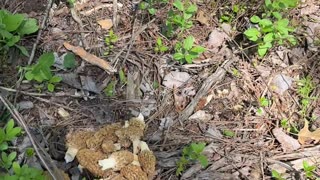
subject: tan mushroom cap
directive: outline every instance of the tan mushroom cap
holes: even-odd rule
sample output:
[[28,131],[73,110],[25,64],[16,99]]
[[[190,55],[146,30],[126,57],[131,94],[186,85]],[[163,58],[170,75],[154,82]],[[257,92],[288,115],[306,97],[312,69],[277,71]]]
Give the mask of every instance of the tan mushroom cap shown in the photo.
[[102,151],[107,154],[109,154],[116,151],[121,149],[121,145],[119,143],[113,144],[115,143],[111,140],[106,139],[106,140],[103,141],[101,147]]
[[89,149],[99,149],[101,145],[104,140],[109,140],[115,142],[119,139],[118,138],[115,134],[115,131],[121,128],[121,123],[115,123],[113,124],[104,126],[104,127],[100,129],[96,132],[95,132],[93,136],[92,136],[86,140],[86,144]]
[[126,150],[119,150],[121,151],[114,152],[106,159],[104,158],[100,160],[99,160],[98,164],[103,167],[102,168],[100,167],[102,170],[112,169],[111,168],[115,171],[119,170],[125,166],[133,162],[134,158],[134,154]]
[[120,174],[124,176],[127,180],[148,180],[147,174],[146,173],[142,171],[141,167],[134,165],[131,164],[127,166],[122,168],[120,171]]
[[96,151],[88,149],[81,149],[76,156],[78,160],[80,165],[85,168],[89,170],[94,176],[101,177],[105,177],[109,175],[110,173],[110,172],[102,170],[101,169],[98,163],[98,161],[105,158],[106,156],[106,155],[99,151]]
[[65,154],[65,159],[66,163],[72,162],[74,159],[79,150],[82,149],[86,148],[86,140],[93,135],[93,132],[89,131],[79,131],[77,132],[67,133],[66,140],[67,151]]
[[140,146],[141,151],[138,155],[139,162],[143,171],[147,173],[149,179],[151,179],[153,178],[155,174],[156,158],[153,153],[149,148],[145,141],[141,141]]

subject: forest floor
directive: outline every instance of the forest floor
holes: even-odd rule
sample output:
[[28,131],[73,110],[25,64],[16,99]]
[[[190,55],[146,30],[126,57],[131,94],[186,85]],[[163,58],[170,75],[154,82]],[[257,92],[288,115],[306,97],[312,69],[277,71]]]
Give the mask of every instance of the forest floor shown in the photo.
[[[46,52],[55,52],[58,58],[70,51],[66,44],[83,48],[85,53],[82,57],[80,50],[72,50],[75,55],[76,67],[67,69],[61,68],[56,59],[52,72],[63,80],[55,85],[54,92],[50,92],[38,83],[23,79],[18,68],[27,66],[29,57],[16,56],[0,60],[0,94],[16,106],[34,136],[47,151],[56,166],[74,179],[79,178],[94,179],[90,173],[80,173],[77,161],[65,164],[66,136],[69,132],[87,129],[96,129],[106,124],[125,121],[140,114],[144,116],[146,124],[143,140],[147,142],[157,159],[155,179],[297,179],[313,179],[320,178],[319,132],[320,124],[320,67],[319,43],[320,39],[320,2],[316,0],[305,0],[292,9],[277,9],[295,30],[289,33],[295,38],[296,44],[274,42],[263,57],[258,55],[258,44],[248,40],[244,33],[250,27],[258,27],[249,20],[254,15],[261,17],[267,12],[264,1],[246,0],[219,1],[201,0],[189,1],[197,5],[197,10],[184,23],[189,21],[193,24],[184,30],[179,25],[170,36],[166,34],[170,18],[170,9],[179,14],[178,9],[172,1],[149,1],[149,6],[143,11],[137,2],[124,0],[84,0],[76,2],[73,8],[78,17],[74,16],[66,2],[56,0],[51,6],[46,0],[18,0],[2,1],[0,7],[15,13],[25,13],[28,17],[37,19],[39,26],[45,20],[31,65],[37,62],[39,57]],[[201,153],[208,159],[208,165],[204,167],[197,161],[190,161],[177,176],[177,165],[182,155],[182,149],[193,144],[205,143],[205,147]],[[205,48],[205,52],[201,53],[189,63],[175,60],[177,49],[174,45],[193,35],[194,44]],[[20,44],[26,47],[30,53],[37,40],[37,33],[23,38]],[[98,61],[83,60],[93,55],[104,60],[108,64],[104,66]],[[21,141],[15,146],[29,146],[21,142],[27,136],[20,136]],[[7,112],[0,102],[2,110],[2,118]],[[155,50],[158,38],[162,40],[158,44],[159,51]],[[260,34],[260,43],[264,42],[264,34]],[[277,27],[277,21],[272,21],[272,27]],[[37,158],[29,164],[39,163]],[[50,10],[46,17],[46,10],[49,6]]]

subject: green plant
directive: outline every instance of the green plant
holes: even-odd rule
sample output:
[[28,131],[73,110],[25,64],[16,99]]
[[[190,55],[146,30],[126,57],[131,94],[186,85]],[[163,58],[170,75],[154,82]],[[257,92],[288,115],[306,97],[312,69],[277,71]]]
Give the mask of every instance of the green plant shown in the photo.
[[175,46],[175,53],[173,56],[173,58],[181,63],[192,63],[195,58],[199,57],[201,53],[205,52],[205,48],[201,46],[195,46],[194,43],[195,40],[193,36],[189,36],[181,43],[182,42],[178,42]]
[[297,45],[297,40],[291,33],[296,30],[288,24],[290,23],[289,19],[283,17],[282,11],[289,8],[295,7],[297,3],[297,0],[274,0],[272,3],[271,0],[265,0],[265,10],[266,12],[262,14],[262,18],[256,15],[252,16],[249,20],[256,25],[256,27],[252,27],[246,30],[244,34],[249,40],[257,44],[258,44],[258,54],[261,58],[266,54],[268,50],[276,44],[282,45],[286,42],[292,45]]
[[246,10],[246,6],[245,6],[241,4],[236,4],[232,6],[231,11],[227,11],[223,13],[220,17],[219,22],[222,22],[231,23],[232,20],[236,19],[237,16],[245,12]]
[[122,70],[124,69],[120,69],[119,72],[119,77],[120,81],[122,84],[126,84],[127,83],[127,79],[124,71]]
[[260,106],[258,110],[257,109],[257,114],[260,115],[262,115],[264,111],[263,108],[269,106],[270,104],[270,100],[264,97],[260,97],[259,100],[259,106]]
[[193,21],[192,23],[191,17],[195,14],[197,10],[197,6],[188,2],[183,2],[180,0],[175,0],[173,3],[173,7],[174,5],[175,9],[171,9],[168,13],[168,16],[166,22],[166,30],[165,34],[167,37],[171,37],[173,33],[174,30],[178,28],[180,29],[180,33],[184,32],[184,30],[191,28],[193,25]]
[[118,36],[112,31],[114,30],[110,30],[108,35],[105,39],[105,44],[106,42],[107,48],[108,48],[104,54],[104,55],[108,55],[113,48],[114,46],[113,47],[114,43],[116,43],[118,40]]
[[158,53],[162,53],[166,52],[169,48],[165,45],[163,43],[161,38],[159,36],[156,41],[156,47],[154,49],[155,52]]
[[115,87],[117,83],[117,81],[116,81],[112,80],[114,81],[109,82],[107,86],[104,90],[105,95],[109,97],[111,97],[115,96]]
[[47,89],[51,92],[53,92],[55,87],[55,84],[61,81],[62,80],[60,77],[52,75],[51,68],[50,70],[51,67],[54,63],[54,57],[53,53],[45,53],[39,57],[37,64],[24,68],[26,69],[25,78],[30,81],[34,80],[38,82],[39,83],[41,83],[45,82],[47,86]]
[[302,107],[300,112],[303,117],[306,117],[307,110],[309,106],[312,103],[310,102],[316,98],[312,96],[311,95],[312,91],[314,90],[315,86],[310,76],[306,76],[308,77],[302,78],[302,79],[298,81],[298,93],[301,98],[301,105]]
[[8,143],[9,143],[20,135],[21,131],[21,127],[13,127],[15,126],[14,122],[11,118],[7,123],[5,127],[6,128],[0,128],[0,150],[1,154],[0,163],[0,169],[5,170],[0,172],[0,179],[9,180],[29,179],[36,180],[44,180],[45,178],[43,174],[43,171],[35,168],[29,167],[26,165],[20,166],[18,162],[15,162],[16,156],[17,158],[17,153],[14,151],[8,152]]
[[149,14],[154,15],[155,15],[157,11],[156,8],[157,5],[162,5],[160,4],[166,3],[169,1],[167,0],[147,0],[145,1],[141,1],[139,4],[139,9],[144,10],[146,10],[147,9],[149,13]]
[[313,175],[314,171],[318,168],[314,165],[312,166],[309,165],[307,161],[303,161],[303,169],[307,178],[312,178],[314,177],[314,173]]
[[23,36],[31,34],[39,30],[38,29],[37,20],[32,18],[27,18],[25,15],[21,14],[13,14],[3,9],[1,10],[0,11],[0,51],[5,54],[8,52],[9,48],[10,48],[14,47],[19,49],[22,54],[26,56],[29,56],[28,52],[25,47],[17,45]]
[[235,132],[231,130],[227,129],[226,129],[224,130],[223,131],[223,135],[227,137],[234,137],[235,136]]
[[275,170],[272,170],[271,174],[272,172],[272,177],[276,180],[285,180],[280,173]]
[[191,144],[185,147],[184,148],[182,152],[182,156],[180,159],[177,163],[177,167],[176,174],[179,175],[184,171],[187,165],[191,162],[195,161],[199,161],[203,168],[207,167],[208,165],[208,160],[206,156],[202,154],[206,144],[204,143],[191,143]]

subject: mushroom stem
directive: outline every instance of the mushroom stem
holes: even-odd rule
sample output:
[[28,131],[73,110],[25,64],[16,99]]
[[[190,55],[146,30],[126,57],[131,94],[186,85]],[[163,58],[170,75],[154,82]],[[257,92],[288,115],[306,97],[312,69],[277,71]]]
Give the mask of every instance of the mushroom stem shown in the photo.
[[79,149],[73,147],[69,147],[66,153],[65,152],[65,156],[64,158],[66,163],[72,162],[74,159],[79,150]]

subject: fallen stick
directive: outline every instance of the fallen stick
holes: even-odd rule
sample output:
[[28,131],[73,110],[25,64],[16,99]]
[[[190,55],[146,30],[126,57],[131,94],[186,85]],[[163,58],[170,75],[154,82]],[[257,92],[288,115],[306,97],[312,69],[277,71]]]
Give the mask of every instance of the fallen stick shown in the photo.
[[218,67],[216,71],[205,80],[201,87],[198,91],[196,95],[188,105],[180,114],[178,118],[180,122],[184,122],[185,121],[193,114],[194,110],[196,107],[201,98],[202,98],[206,95],[213,85],[214,84],[222,80],[224,77],[226,73],[226,69],[232,64],[234,60],[227,60],[219,67]]
[[96,56],[85,51],[83,48],[74,46],[68,43],[69,42],[64,42],[64,44],[65,48],[71,51],[82,58],[84,60],[90,63],[98,66],[106,71],[110,74],[117,72],[117,70],[112,67],[108,62]]

